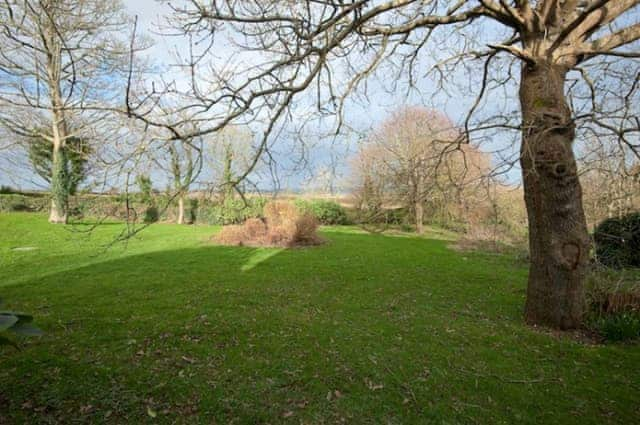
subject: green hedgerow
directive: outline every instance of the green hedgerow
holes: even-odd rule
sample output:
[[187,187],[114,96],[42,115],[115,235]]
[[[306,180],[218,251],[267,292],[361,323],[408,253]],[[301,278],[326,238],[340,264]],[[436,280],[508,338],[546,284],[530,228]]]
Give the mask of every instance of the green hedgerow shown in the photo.
[[348,217],[346,209],[336,202],[323,200],[305,200],[299,199],[295,201],[295,205],[302,211],[312,213],[322,225],[344,225],[349,224],[350,221]]

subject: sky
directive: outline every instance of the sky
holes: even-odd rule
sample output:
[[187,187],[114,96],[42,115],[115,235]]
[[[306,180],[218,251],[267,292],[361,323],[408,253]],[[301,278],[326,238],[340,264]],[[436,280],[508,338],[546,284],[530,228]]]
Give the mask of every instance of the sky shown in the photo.
[[[338,173],[336,185],[348,174],[348,159],[355,151],[362,136],[384,120],[394,110],[402,106],[423,105],[444,111],[456,124],[461,124],[477,90],[478,74],[461,72],[457,79],[463,83],[457,88],[448,97],[441,92],[434,95],[436,86],[435,82],[427,78],[420,79],[415,90],[407,97],[404,92],[389,92],[385,74],[374,77],[368,81],[368,98],[356,97],[347,103],[346,115],[349,126],[355,131],[349,131],[335,139],[314,140],[302,151],[295,138],[283,133],[272,145],[272,156],[278,167],[278,184],[284,189],[298,189],[318,184],[319,175],[326,175],[328,169],[335,169]],[[170,10],[166,3],[152,0],[123,0],[127,13],[137,16],[138,34],[149,38],[154,44],[143,53],[157,68],[165,79],[175,80],[179,87],[186,86],[188,78],[183,74],[172,71],[171,64],[175,63],[177,54],[185,54],[188,50],[188,42],[183,38],[162,36],[159,29]],[[510,110],[517,109],[516,91],[512,86],[510,91],[496,92],[484,105],[487,113],[491,112],[492,107]],[[0,156],[0,184],[10,184],[32,189],[38,186],[38,180],[24,171],[17,180],[2,173],[2,159]],[[506,147],[516,148],[510,135],[495,133],[483,141],[482,150],[493,151]],[[224,66],[224,61],[233,51],[220,51],[226,47],[218,46],[212,61],[217,66]],[[268,189],[275,183],[270,172],[253,178],[259,186]],[[520,171],[517,164],[503,176],[509,183],[519,183]],[[488,25],[478,34],[478,38],[490,38],[500,35],[498,30]],[[319,122],[316,129],[318,133],[323,132],[323,123]],[[299,166],[300,158],[307,159],[305,168]],[[438,46],[445,52],[446,42]],[[517,67],[512,73],[518,73]]]

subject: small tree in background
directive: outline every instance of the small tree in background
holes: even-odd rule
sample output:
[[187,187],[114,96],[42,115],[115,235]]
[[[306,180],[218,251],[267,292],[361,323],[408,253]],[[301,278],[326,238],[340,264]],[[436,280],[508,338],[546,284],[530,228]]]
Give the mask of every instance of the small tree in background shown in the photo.
[[470,209],[467,200],[478,198],[477,187],[491,168],[488,157],[470,145],[459,143],[459,132],[443,113],[419,107],[408,107],[397,110],[374,131],[369,141],[359,152],[354,171],[360,181],[356,183],[356,193],[360,194],[365,206],[371,210],[380,209],[384,203],[389,207],[400,206],[412,213],[417,232],[423,234],[426,209],[431,219],[438,214],[444,217],[452,214],[457,220],[462,216],[469,216]]
[[242,128],[238,126],[228,126],[221,131],[212,139],[210,148],[208,154],[210,157],[208,164],[213,172],[215,184],[219,194],[221,202],[224,204],[233,199],[236,185],[244,178],[249,171],[256,171],[257,167],[253,162],[256,159],[254,150],[252,146],[253,135],[248,128]]
[[173,180],[174,189],[178,200],[178,209],[177,224],[185,224],[185,199],[189,192],[190,185],[193,181],[196,170],[197,162],[194,158],[194,152],[195,148],[189,143],[182,141],[170,141],[167,145],[171,167],[171,176]]
[[153,223],[158,221],[159,217],[159,212],[155,202],[155,199],[153,195],[153,185],[150,177],[146,175],[139,175],[135,178],[140,191],[140,200],[146,207],[143,219],[143,223]]

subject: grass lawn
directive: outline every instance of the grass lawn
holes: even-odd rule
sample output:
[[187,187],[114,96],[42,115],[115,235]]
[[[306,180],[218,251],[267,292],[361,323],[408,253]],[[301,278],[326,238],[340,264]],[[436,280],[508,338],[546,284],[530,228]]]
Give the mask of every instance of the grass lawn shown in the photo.
[[327,228],[322,233],[329,243],[318,247],[290,250],[220,247],[207,242],[214,227],[154,225],[127,244],[103,249],[122,228],[121,224],[106,224],[87,234],[73,231],[81,228],[50,226],[43,215],[0,213],[0,294],[7,308],[31,312],[46,336],[21,341],[23,352],[0,348],[0,423],[301,423],[628,423],[640,423],[640,345],[592,345],[530,329],[522,323],[526,269],[509,256],[461,253],[447,248],[447,241],[407,236],[368,235],[351,228]]

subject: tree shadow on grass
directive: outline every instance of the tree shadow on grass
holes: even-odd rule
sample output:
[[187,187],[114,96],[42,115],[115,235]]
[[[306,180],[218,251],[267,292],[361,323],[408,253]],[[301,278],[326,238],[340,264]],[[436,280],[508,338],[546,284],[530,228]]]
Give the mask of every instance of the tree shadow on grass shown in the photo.
[[[307,249],[248,248],[209,245],[195,248],[130,255],[39,278],[37,287],[28,282],[8,288],[7,297],[35,315],[37,324],[48,333],[43,339],[27,342],[25,352],[6,361],[8,409],[14,419],[31,413],[40,419],[46,414],[63,421],[78,413],[87,421],[103,421],[108,412],[115,422],[148,420],[147,406],[173,420],[194,416],[250,422],[274,421],[294,403],[308,403],[308,411],[326,412],[327,392],[339,389],[353,400],[352,413],[371,411],[374,418],[402,408],[402,398],[381,404],[372,389],[384,381],[387,389],[403,395],[406,390],[383,365],[401,361],[412,374],[419,374],[424,366],[415,361],[427,355],[443,363],[470,339],[464,326],[495,326],[491,314],[501,314],[509,326],[519,326],[520,298],[511,293],[504,294],[494,278],[501,272],[447,250],[443,241],[328,231],[331,244]],[[487,307],[498,302],[513,306],[496,312]],[[29,400],[35,411],[26,413],[22,407]],[[475,316],[460,314],[464,309]]]

